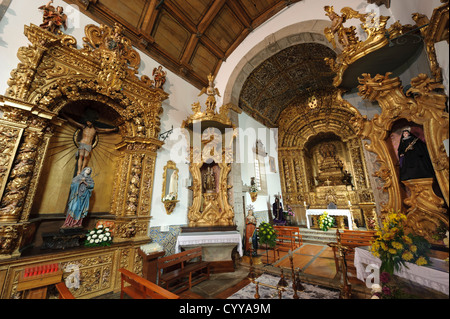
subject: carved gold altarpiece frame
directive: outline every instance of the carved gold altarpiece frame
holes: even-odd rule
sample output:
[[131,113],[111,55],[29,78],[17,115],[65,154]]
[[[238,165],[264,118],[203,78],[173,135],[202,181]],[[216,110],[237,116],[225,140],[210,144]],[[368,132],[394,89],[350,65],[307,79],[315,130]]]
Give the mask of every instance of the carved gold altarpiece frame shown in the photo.
[[[388,193],[389,199],[387,203],[381,210],[382,216],[391,210],[398,211],[403,211],[407,213],[407,224],[409,228],[434,244],[443,244],[433,239],[433,234],[442,222],[448,229],[449,223],[448,213],[443,207],[444,199],[448,206],[449,196],[449,161],[442,141],[449,138],[449,117],[445,109],[447,96],[436,89],[443,89],[442,84],[422,73],[411,80],[411,87],[405,94],[399,77],[390,78],[390,73],[383,75],[372,76],[364,73],[360,79],[359,94],[362,98],[372,101],[377,101],[382,110],[380,114],[375,115],[372,120],[368,120],[366,116],[357,115],[352,121],[359,137],[371,140],[365,144],[366,149],[376,154],[380,169],[374,174],[384,181],[383,190]],[[424,180],[415,180],[405,181],[412,194],[407,199],[399,181],[398,158],[391,151],[389,135],[394,122],[400,119],[404,119],[422,126],[426,143],[440,189],[444,198],[439,200],[431,188],[431,182]]]
[[[114,220],[114,245],[108,248],[59,253],[28,259],[26,267],[37,263],[71,262],[86,266],[86,272],[82,272],[83,288],[73,293],[78,297],[90,297],[118,289],[120,285],[116,269],[121,266],[141,274],[142,259],[137,252],[138,246],[149,241],[148,235],[156,153],[163,143],[159,140],[161,104],[169,95],[160,88],[155,88],[153,80],[146,76],[137,77],[137,72],[140,62],[140,55],[131,47],[131,41],[122,35],[122,27],[117,24],[113,27],[89,25],[85,26],[85,35],[82,48],[78,50],[76,38],[60,32],[53,34],[32,24],[25,27],[24,34],[32,44],[20,48],[17,54],[20,62],[8,81],[9,86],[5,96],[0,96],[0,107],[4,116],[0,119],[1,145],[6,155],[0,158],[2,171],[1,180],[0,232],[0,286],[5,288],[1,293],[2,298],[13,298],[18,275],[26,265],[15,257],[20,257],[22,247],[35,230],[29,220],[31,208],[39,183],[43,165],[48,153],[49,142],[57,127],[68,124],[57,115],[69,103],[86,100],[102,103],[117,115],[116,121],[122,141],[114,146],[119,155],[115,161],[114,182],[111,198],[111,207],[108,218]],[[13,258],[17,262],[7,261]]]
[[[342,98],[342,90],[337,89],[318,99],[319,103],[312,108],[307,102],[291,105],[282,112],[279,122],[279,146],[278,150],[280,179],[283,197],[286,204],[290,205],[299,212],[304,211],[307,205],[311,208],[326,208],[328,203],[327,198],[330,194],[334,197],[338,208],[349,209],[361,226],[368,218],[376,217],[374,197],[370,182],[361,140],[357,135],[355,130],[350,124],[350,119],[360,112],[355,107]],[[315,185],[313,179],[313,172],[318,172],[317,163],[311,158],[311,148],[323,144],[323,136],[328,136],[333,133],[337,144],[342,146],[341,151],[337,153],[342,160],[346,160],[345,167],[353,176],[354,189],[341,183],[334,183]]]
[[[208,77],[209,87],[203,89],[199,95],[206,93],[207,97],[205,110],[201,111],[201,106],[198,101],[192,105],[193,114],[183,121],[182,128],[186,134],[186,139],[189,143],[189,169],[192,176],[192,204],[188,210],[188,227],[205,227],[235,226],[233,206],[229,203],[229,191],[232,187],[227,180],[231,169],[231,164],[233,160],[233,142],[236,137],[235,128],[229,117],[229,112],[232,107],[231,105],[222,105],[217,113],[215,95],[220,95],[213,82],[214,78],[210,73]],[[210,164],[219,168],[215,172],[217,186],[214,191],[208,192],[204,191],[202,169]],[[228,131],[232,135],[226,135]]]

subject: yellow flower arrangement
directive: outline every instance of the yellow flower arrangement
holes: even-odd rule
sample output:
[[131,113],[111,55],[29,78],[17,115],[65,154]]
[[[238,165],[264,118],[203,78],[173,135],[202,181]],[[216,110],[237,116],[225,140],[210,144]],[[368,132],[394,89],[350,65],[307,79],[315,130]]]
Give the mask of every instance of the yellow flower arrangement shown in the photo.
[[382,262],[381,269],[379,270],[393,274],[394,270],[398,270],[402,264],[406,266],[405,262],[415,263],[420,266],[429,264],[429,259],[426,255],[430,247],[429,243],[422,237],[411,234],[405,234],[403,225],[406,220],[406,215],[400,212],[398,214],[392,211],[385,215],[385,218],[382,223],[382,228],[376,230],[376,238],[371,246],[371,251],[374,256],[380,258]]

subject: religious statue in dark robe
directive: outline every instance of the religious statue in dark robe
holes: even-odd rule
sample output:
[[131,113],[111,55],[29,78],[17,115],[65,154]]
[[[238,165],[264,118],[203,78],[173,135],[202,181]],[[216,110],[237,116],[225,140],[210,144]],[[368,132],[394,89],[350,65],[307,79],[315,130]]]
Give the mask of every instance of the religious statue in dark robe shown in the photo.
[[90,167],[85,167],[82,172],[73,178],[71,183],[70,190],[70,194],[68,204],[66,220],[65,221],[61,228],[77,228],[82,227],[82,221],[86,216],[88,212],[90,198],[94,187],[94,181],[91,176],[92,170]]
[[283,211],[283,207],[278,196],[275,197],[275,202],[273,203],[272,210],[273,208],[274,222],[277,223],[281,223],[285,222],[285,219]]
[[400,180],[402,181],[414,179],[429,178],[433,178],[435,175],[431,160],[425,143],[419,138],[412,134],[408,129],[403,130],[398,150],[398,152],[400,167]]

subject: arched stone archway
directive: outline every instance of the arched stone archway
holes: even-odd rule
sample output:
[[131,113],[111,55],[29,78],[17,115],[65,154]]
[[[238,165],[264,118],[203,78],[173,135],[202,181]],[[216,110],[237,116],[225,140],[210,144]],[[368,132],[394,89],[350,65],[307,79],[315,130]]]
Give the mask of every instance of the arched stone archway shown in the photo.
[[239,105],[239,96],[244,82],[254,69],[262,62],[271,56],[291,46],[303,43],[319,43],[333,50],[338,54],[341,52],[341,48],[334,49],[325,37],[323,31],[327,27],[331,25],[331,21],[321,20],[309,20],[296,23],[275,32],[268,36],[262,41],[256,45],[243,56],[239,62],[234,68],[226,84],[223,96],[224,105],[230,103],[235,105]]

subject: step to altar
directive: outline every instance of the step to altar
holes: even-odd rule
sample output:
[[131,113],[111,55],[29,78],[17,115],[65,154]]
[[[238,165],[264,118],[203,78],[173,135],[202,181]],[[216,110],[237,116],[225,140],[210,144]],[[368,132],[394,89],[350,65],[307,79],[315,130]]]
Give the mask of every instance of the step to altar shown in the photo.
[[325,245],[328,243],[333,242],[337,242],[336,232],[336,228],[329,229],[328,231],[324,231],[319,229],[300,228],[300,233],[302,237],[302,241],[305,243],[321,244]]

